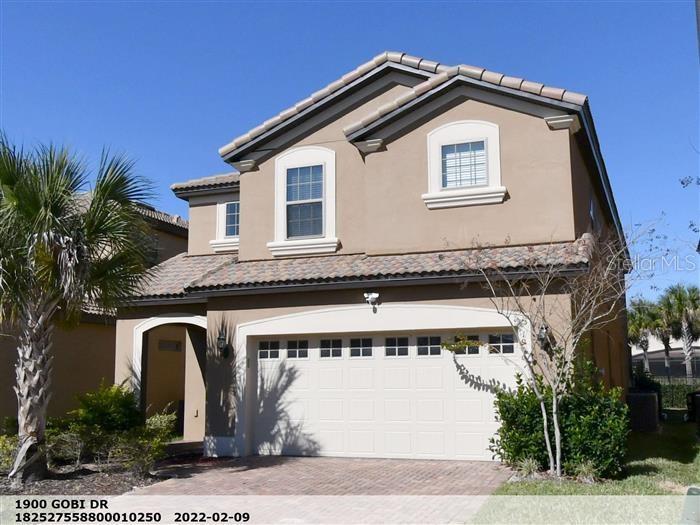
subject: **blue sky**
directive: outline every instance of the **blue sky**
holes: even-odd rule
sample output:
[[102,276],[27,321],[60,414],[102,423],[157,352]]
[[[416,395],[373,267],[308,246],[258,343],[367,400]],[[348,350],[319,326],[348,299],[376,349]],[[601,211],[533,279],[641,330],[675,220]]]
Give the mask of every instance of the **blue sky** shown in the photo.
[[[635,3],[524,3],[422,2],[394,3],[54,2],[6,1],[0,2],[0,126],[14,142],[26,145],[50,141],[67,145],[94,162],[104,145],[135,158],[139,172],[153,180],[159,193],[156,205],[172,213],[186,214],[186,204],[173,196],[167,187],[174,182],[224,172],[229,168],[218,158],[217,148],[382,51],[399,50],[450,64],[467,63],[588,94],[621,217],[625,224],[653,222],[666,213],[660,225],[683,255],[693,255],[698,236],[688,230],[688,222],[700,216],[699,187],[681,188],[680,177],[698,175],[698,52],[693,2]],[[677,280],[699,283],[697,271],[664,272],[656,281],[661,288]],[[646,283],[638,291],[655,294]]]

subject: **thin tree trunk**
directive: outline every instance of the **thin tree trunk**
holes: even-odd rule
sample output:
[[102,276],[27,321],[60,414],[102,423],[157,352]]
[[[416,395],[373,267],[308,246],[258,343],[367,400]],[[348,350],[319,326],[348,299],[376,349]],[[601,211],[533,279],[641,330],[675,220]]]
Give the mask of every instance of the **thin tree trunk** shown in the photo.
[[552,395],[552,417],[554,429],[555,439],[556,463],[556,473],[557,477],[561,477],[562,473],[561,458],[562,454],[561,447],[561,435],[558,416],[558,395],[553,390]]
[[552,475],[555,473],[555,465],[551,442],[549,435],[548,425],[548,417],[544,398],[540,398],[540,406],[543,419],[543,426],[545,442],[548,455],[549,465],[549,470]]
[[684,355],[684,359],[686,370],[686,381],[689,386],[693,381],[693,362],[692,364],[693,351],[692,344],[693,340],[690,325],[687,318],[684,316],[682,320],[682,340]]
[[53,325],[50,321],[54,308],[49,308],[40,314],[32,313],[22,323],[23,330],[19,338],[18,351],[18,359],[16,365],[16,384],[14,388],[18,403],[18,435],[19,441],[16,456],[9,476],[15,485],[42,479],[46,476],[47,469],[44,443],[47,411],[50,394],[52,359],[50,354]]

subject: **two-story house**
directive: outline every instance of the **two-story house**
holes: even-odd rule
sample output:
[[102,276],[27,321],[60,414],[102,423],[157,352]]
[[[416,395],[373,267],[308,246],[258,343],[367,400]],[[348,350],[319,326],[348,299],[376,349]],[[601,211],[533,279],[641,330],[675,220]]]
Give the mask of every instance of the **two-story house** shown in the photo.
[[[396,52],[383,53],[221,148],[218,153],[237,171],[172,185],[175,194],[189,202],[189,251],[162,264],[155,279],[117,320],[117,382],[132,376],[147,399],[168,377],[150,357],[159,344],[158,331],[179,329],[185,343],[185,439],[202,440],[208,455],[242,455],[258,453],[411,458],[492,459],[487,445],[496,428],[492,389],[472,384],[458,373],[460,363],[487,382],[513,384],[521,351],[506,320],[496,312],[471,263],[475,249],[495,267],[514,272],[538,254],[559,265],[586,270],[585,234],[602,226],[623,235],[586,96],[471,66],[450,66]],[[622,320],[594,337],[590,351],[610,385],[627,385],[628,361]],[[454,356],[440,345],[460,333],[481,344]]]

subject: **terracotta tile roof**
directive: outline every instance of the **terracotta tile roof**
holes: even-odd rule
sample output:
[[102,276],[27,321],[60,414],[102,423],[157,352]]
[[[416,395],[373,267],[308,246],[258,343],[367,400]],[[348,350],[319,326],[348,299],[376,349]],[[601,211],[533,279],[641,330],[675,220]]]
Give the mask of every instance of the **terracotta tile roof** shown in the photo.
[[186,230],[189,228],[189,222],[178,215],[173,215],[153,208],[145,207],[139,207],[140,212],[146,217],[156,221],[174,226]]
[[181,253],[167,260],[152,268],[152,273],[149,280],[143,287],[138,297],[173,297],[184,296],[186,290],[191,283],[199,279],[206,278],[209,273],[223,265],[234,264],[237,256],[226,254],[189,256],[185,253]]
[[189,180],[184,182],[171,185],[171,189],[176,193],[193,191],[205,189],[213,189],[219,187],[234,186],[239,183],[239,174],[234,172],[227,173]]
[[472,273],[483,267],[508,270],[523,269],[547,265],[574,266],[586,263],[590,255],[591,239],[585,236],[574,242],[525,246],[510,246],[396,255],[369,256],[362,254],[309,257],[238,262],[234,255],[178,256],[159,265],[153,280],[139,298],[172,297],[184,296],[189,292],[203,292],[209,290],[327,283],[398,278],[414,278],[440,276],[458,276]]
[[496,85],[521,91],[560,101],[568,102],[578,105],[583,105],[588,97],[578,93],[515,77],[511,77],[479,67],[465,65],[451,66],[399,52],[388,51],[378,55],[310,96],[221,147],[218,153],[223,156],[236,149],[298,114],[385,63],[390,62],[413,68],[432,77],[417,86],[411,91],[424,92],[458,74]]
[[348,136],[378,120],[383,116],[396,110],[422,95],[446,83],[451,79],[459,75],[545,97],[582,106],[586,102],[587,96],[560,88],[546,86],[540,83],[513,77],[509,77],[477,67],[465,65],[459,65],[444,70],[391,101],[381,106],[371,113],[360,120],[347,126],[343,130],[344,134]]

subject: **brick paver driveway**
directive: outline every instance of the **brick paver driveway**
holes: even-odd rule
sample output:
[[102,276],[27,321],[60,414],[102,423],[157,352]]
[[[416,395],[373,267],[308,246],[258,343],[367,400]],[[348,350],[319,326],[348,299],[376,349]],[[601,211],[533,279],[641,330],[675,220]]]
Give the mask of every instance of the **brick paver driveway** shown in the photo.
[[207,461],[168,467],[162,473],[177,477],[134,491],[132,495],[488,495],[509,478],[512,472],[497,463],[474,461],[412,460],[264,456],[223,460]]

